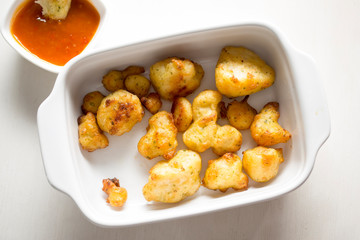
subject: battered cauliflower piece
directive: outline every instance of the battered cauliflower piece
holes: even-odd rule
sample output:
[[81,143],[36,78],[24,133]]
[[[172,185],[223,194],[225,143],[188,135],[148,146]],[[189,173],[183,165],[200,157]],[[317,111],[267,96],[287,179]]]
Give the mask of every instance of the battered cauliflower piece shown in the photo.
[[183,134],[183,140],[186,146],[190,149],[201,153],[211,147],[214,153],[221,155],[227,152],[235,152],[240,149],[242,142],[242,136],[240,132],[234,128],[228,125],[224,126],[219,126],[216,122],[218,118],[220,110],[219,105],[221,101],[222,97],[219,92],[211,90],[205,90],[198,95],[194,100],[192,106],[194,122],[190,126]]
[[183,137],[183,141],[186,146],[190,149],[199,153],[203,152],[209,148],[213,146],[213,139],[217,131],[218,127],[216,123],[217,115],[213,114],[199,119],[191,124],[189,128],[184,132]]
[[242,142],[242,134],[235,128],[229,125],[225,125],[223,126],[217,126],[217,130],[215,135],[213,139],[212,140],[212,151],[216,154],[220,156],[226,153],[235,152],[236,152],[241,148]]
[[277,121],[280,116],[279,110],[279,104],[276,102],[271,102],[266,104],[259,114],[256,115],[252,124],[250,128],[251,134],[256,143],[261,146],[269,146],[274,145],[280,143],[286,143],[291,137],[291,133],[281,127]]
[[201,117],[205,117],[216,114],[216,121],[217,119],[220,111],[219,104],[220,103],[222,99],[222,95],[217,91],[211,90],[204,90],[197,95],[193,101],[192,107],[193,115],[193,120],[195,121],[201,118]]
[[282,149],[276,149],[259,146],[252,149],[247,150],[243,152],[243,166],[245,171],[249,176],[252,179],[257,182],[266,182],[272,179],[277,175],[279,168],[280,164],[284,161],[283,157],[283,153]]
[[183,135],[183,142],[188,148],[192,150],[200,153],[205,151],[211,147],[213,152],[219,156],[231,152],[237,152],[241,148],[242,142],[242,134],[238,130],[233,127],[228,125],[220,126],[216,124],[216,116],[212,115],[198,120],[192,124],[190,126]]
[[144,67],[140,66],[129,66],[127,67],[123,70],[121,71],[124,79],[125,79],[129,76],[134,75],[138,75],[145,72],[145,71]]
[[235,154],[231,153],[227,153],[217,159],[208,161],[208,167],[205,173],[205,177],[203,179],[203,184],[206,188],[214,190],[219,190],[222,192],[226,192],[230,188],[237,190],[246,190],[248,187],[248,178],[242,171],[242,163],[240,157]]
[[124,82],[126,90],[136,95],[140,98],[146,96],[148,93],[151,85],[149,80],[145,77],[140,75],[131,75],[127,77]]
[[149,119],[149,124],[148,131],[145,136],[141,138],[138,144],[138,150],[140,154],[148,159],[152,159],[159,156],[162,156],[166,159],[171,159],[175,154],[178,143],[176,139],[177,133],[177,129],[175,125],[173,119],[172,114],[165,111],[161,111],[154,115]]
[[91,92],[85,95],[83,99],[83,103],[81,107],[83,113],[86,114],[88,113],[86,112],[92,112],[93,114],[97,114],[97,111],[100,104],[102,100],[105,96],[101,93],[98,91],[93,91],[95,92]]
[[215,71],[215,79],[217,88],[219,92],[228,97],[231,98],[248,95],[252,94],[269,87],[275,82],[275,71],[268,65],[256,54],[250,50],[243,47],[233,47],[229,46],[223,48],[217,63]]
[[180,150],[170,161],[161,161],[154,165],[149,171],[150,175],[148,179],[148,183],[143,187],[143,195],[147,201],[154,201],[168,203],[176,203],[196,193],[200,187],[201,181],[200,177],[201,163],[201,158],[199,154],[190,150]]
[[114,92],[121,89],[124,89],[124,82],[127,77],[133,75],[138,75],[145,72],[144,68],[140,66],[130,66],[121,71],[117,70],[113,70],[109,71],[106,75],[103,76],[103,80],[102,81],[104,88],[110,92]]
[[173,115],[175,125],[177,128],[179,132],[183,132],[188,129],[191,123],[193,118],[192,113],[192,108],[191,104],[187,99],[183,97],[180,97],[175,99],[172,105],[171,111]]
[[107,194],[108,194],[107,203],[110,203],[111,206],[116,207],[120,207],[124,205],[127,199],[127,192],[125,188],[121,187],[120,188],[119,180],[116,178],[112,178],[114,179],[103,179],[103,186],[102,190]]
[[66,18],[71,5],[71,0],[37,0],[34,2],[42,6],[42,12],[43,16],[56,20],[62,20]]
[[144,115],[144,111],[141,104],[140,100],[137,96],[132,94],[125,90],[119,90],[109,95],[102,100],[97,113],[97,121],[100,128],[104,131],[110,134],[119,136],[131,130],[135,124],[141,121]]
[[102,132],[98,126],[96,122],[96,119],[94,114],[90,112],[87,113],[87,114],[80,117],[78,121],[79,123],[78,129],[79,137],[79,142],[82,148],[90,152],[94,151],[98,149],[106,148],[109,144],[109,142],[107,138]]
[[124,89],[124,79],[121,71],[115,70],[111,70],[105,75],[103,77],[102,81],[104,88],[110,92],[114,92],[121,89]]
[[221,94],[219,92],[212,90],[206,90],[201,92],[197,95],[193,101],[192,108],[192,113],[194,122],[190,126],[183,134],[183,140],[186,146],[190,149],[200,153],[205,151],[213,145],[213,139],[215,135],[217,130],[217,126],[216,122],[218,117],[219,109],[218,105],[222,98]]
[[190,94],[198,88],[204,75],[204,72],[202,66],[190,60],[186,59],[182,59],[175,57],[171,57],[156,63],[150,67],[150,79],[155,89],[160,95],[163,98],[167,100],[173,100],[177,97],[184,97]]
[[141,101],[144,106],[150,113],[155,114],[160,110],[162,106],[162,102],[159,94],[157,93],[150,93],[148,96],[144,97],[141,98]]
[[254,108],[250,106],[247,102],[249,95],[248,95],[240,102],[239,102],[235,100],[230,103],[229,103],[226,114],[229,121],[232,126],[239,130],[242,130],[249,129],[252,123],[257,112]]

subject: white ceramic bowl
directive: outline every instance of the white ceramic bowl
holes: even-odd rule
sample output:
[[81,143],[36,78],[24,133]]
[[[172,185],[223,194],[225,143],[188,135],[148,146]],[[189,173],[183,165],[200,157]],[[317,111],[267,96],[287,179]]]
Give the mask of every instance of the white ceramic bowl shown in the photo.
[[[11,33],[11,24],[13,16],[18,7],[21,3],[26,0],[14,0],[6,12],[7,13],[2,20],[1,32],[6,41],[23,57],[34,64],[46,70],[51,72],[58,73],[65,67],[59,66],[48,62],[36,56],[19,44],[19,42],[15,39]],[[83,55],[93,48],[97,38],[102,28],[106,15],[106,9],[104,5],[101,0],[89,0],[97,10],[100,16],[100,20],[98,28],[95,34],[90,42],[83,51],[78,55]]]
[[[92,53],[71,61],[59,75],[51,94],[41,105],[38,111],[38,124],[43,160],[48,180],[52,186],[72,197],[82,211],[92,222],[104,226],[125,226],[199,214],[233,207],[237,207],[278,197],[299,187],[308,177],[314,165],[316,153],[330,134],[330,123],[328,110],[313,60],[308,56],[294,48],[277,29],[266,23],[244,23],[239,25],[188,33]],[[109,136],[110,144],[108,148],[89,153],[81,149],[78,142],[78,131],[77,119],[81,114],[80,108],[83,96],[90,91],[99,90],[106,93],[101,84],[102,77],[109,69],[120,69],[133,64],[146,66],[147,71],[152,64],[169,56],[176,56],[190,58],[204,67],[205,76],[199,89],[188,97],[191,101],[203,89],[215,89],[214,69],[222,47],[227,45],[244,46],[255,51],[276,70],[276,83],[271,87],[250,96],[249,103],[259,111],[268,101],[278,101],[280,105],[280,123],[293,134],[291,141],[281,145],[284,149],[285,159],[276,178],[268,183],[261,184],[250,181],[248,190],[240,192],[229,190],[225,193],[209,190],[203,187],[194,195],[177,204],[149,203],[142,197],[142,188],[147,181],[149,169],[161,158],[149,161],[139,154],[136,147],[139,140],[145,133],[150,113],[146,111],[144,119],[129,132],[119,137]],[[111,208],[106,202],[106,196],[102,191],[102,178],[119,177],[120,184],[128,190],[128,201],[122,209]],[[255,145],[248,131],[242,131],[244,139],[243,144],[238,154]],[[208,149],[202,156],[202,178],[208,161],[217,157]],[[170,102],[164,101],[163,109],[170,111]],[[184,149],[179,132],[178,137],[180,144],[178,149]]]

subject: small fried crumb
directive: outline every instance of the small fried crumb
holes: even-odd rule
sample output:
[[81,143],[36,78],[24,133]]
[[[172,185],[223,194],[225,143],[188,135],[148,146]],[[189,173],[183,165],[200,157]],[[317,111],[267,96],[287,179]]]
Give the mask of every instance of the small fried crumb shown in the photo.
[[120,207],[124,205],[127,199],[127,192],[125,188],[121,187],[120,188],[119,180],[116,178],[112,178],[114,179],[107,178],[109,179],[103,179],[103,186],[102,190],[107,194],[108,194],[107,203],[110,203],[111,206],[116,207]]

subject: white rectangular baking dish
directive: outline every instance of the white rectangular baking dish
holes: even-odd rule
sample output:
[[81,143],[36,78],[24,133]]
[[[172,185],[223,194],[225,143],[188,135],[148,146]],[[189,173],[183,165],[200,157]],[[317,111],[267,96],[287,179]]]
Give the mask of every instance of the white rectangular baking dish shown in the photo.
[[[38,123],[42,155],[47,177],[52,186],[70,196],[89,220],[101,226],[126,226],[210,212],[232,207],[237,207],[278,197],[299,187],[308,177],[314,165],[317,152],[330,133],[330,121],[327,106],[313,61],[310,57],[295,49],[274,26],[264,23],[251,23],[199,31],[93,52],[70,61],[59,75],[51,94],[40,106],[38,112]],[[249,103],[259,111],[268,101],[278,101],[280,105],[280,123],[292,133],[292,140],[284,145],[285,161],[281,166],[278,176],[267,184],[256,184],[250,180],[248,191],[239,191],[229,190],[225,193],[208,190],[203,187],[193,196],[177,204],[148,203],[142,196],[142,188],[147,181],[149,169],[161,158],[149,161],[139,154],[136,147],[139,140],[145,133],[150,113],[146,112],[144,119],[129,132],[119,137],[109,136],[110,144],[108,148],[90,153],[82,150],[78,144],[77,119],[81,114],[80,108],[83,96],[88,92],[97,90],[106,93],[101,84],[102,77],[109,69],[121,69],[129,65],[143,65],[148,72],[150,65],[169,56],[187,57],[203,65],[205,76],[199,89],[189,97],[190,102],[203,89],[215,89],[214,70],[221,48],[228,45],[244,46],[256,52],[276,70],[276,81],[272,87],[250,96]],[[110,207],[106,202],[106,196],[102,191],[102,179],[118,177],[121,185],[128,190],[128,199],[124,207],[118,209]],[[248,131],[242,131],[244,139],[243,144],[238,154],[247,149],[255,146]],[[208,149],[202,156],[202,178],[208,161],[217,157]],[[163,101],[163,110],[170,111],[170,102]],[[185,148],[182,142],[176,150]],[[178,138],[181,143],[180,132]]]

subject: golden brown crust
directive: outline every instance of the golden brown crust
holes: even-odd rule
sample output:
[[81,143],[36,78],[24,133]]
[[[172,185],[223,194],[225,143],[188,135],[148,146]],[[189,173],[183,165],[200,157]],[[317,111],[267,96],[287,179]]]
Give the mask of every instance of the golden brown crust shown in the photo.
[[101,103],[98,110],[97,117],[97,121],[101,129],[106,132],[110,134],[119,136],[125,133],[130,131],[134,125],[142,120],[144,113],[142,106],[138,97],[130,93],[125,90],[119,90],[104,98]]
[[212,147],[214,153],[221,155],[228,152],[235,152],[240,149],[242,142],[242,136],[240,132],[233,127],[228,125],[224,126],[219,126],[216,122],[219,115],[219,102],[221,101],[222,97],[219,92],[211,90],[205,90],[198,95],[194,100],[192,105],[194,122],[190,126],[183,134],[183,140],[186,146],[190,149],[200,153]]
[[271,102],[266,104],[259,114],[256,115],[252,124],[250,128],[251,134],[253,138],[258,145],[265,146],[269,146],[274,145],[280,143],[285,143],[291,138],[291,134],[285,129],[281,127],[277,121],[280,116],[278,109],[280,105],[276,102]]
[[155,114],[160,110],[162,106],[162,102],[159,94],[157,93],[150,93],[148,96],[144,97],[141,98],[141,101],[144,106],[150,113]]
[[90,112],[89,112],[85,115],[81,116],[78,120],[79,126],[78,125],[79,142],[82,148],[90,152],[94,151],[98,149],[106,148],[109,144],[109,142],[107,138],[102,132],[98,126],[96,122],[96,119],[94,114]]
[[208,167],[205,173],[203,180],[203,184],[206,188],[214,190],[219,190],[222,192],[226,192],[230,188],[237,190],[246,190],[248,187],[248,178],[242,171],[242,165],[240,157],[235,154],[231,153],[227,153],[217,159],[211,160],[208,161]]
[[127,199],[127,192],[125,188],[121,187],[120,188],[119,180],[116,178],[111,179],[107,178],[109,179],[103,179],[103,186],[102,190],[107,194],[108,194],[107,203],[110,203],[111,206],[116,207],[120,207],[124,205]]
[[190,94],[198,88],[203,77],[204,73],[202,66],[192,61],[187,59],[183,59],[175,57],[171,57],[156,63],[150,67],[150,79],[155,89],[159,94],[163,98],[167,100],[173,100],[177,97],[184,97]]
[[159,156],[163,156],[165,159],[169,159],[173,157],[175,153],[178,143],[176,139],[177,129],[174,123],[173,119],[172,114],[165,111],[161,111],[152,116],[149,120],[149,124],[148,131],[145,136],[141,138],[138,144],[138,150],[140,154],[148,159],[152,159]]
[[252,179],[257,182],[266,182],[274,178],[278,173],[279,168],[280,164],[284,161],[282,149],[276,149],[259,146],[252,149],[247,150],[243,152],[243,166],[245,171],[249,176]]
[[114,92],[121,89],[124,89],[124,82],[127,77],[131,75],[137,75],[142,73],[146,70],[143,67],[139,66],[130,66],[122,70],[110,70],[107,74],[103,76],[103,80],[102,81],[104,88],[110,92]]
[[220,93],[230,98],[252,94],[271,86],[275,80],[275,71],[269,66],[256,54],[250,50],[243,47],[233,47],[229,46],[222,49],[221,53],[216,66],[215,73],[216,86]]
[[149,80],[143,76],[139,75],[131,75],[127,77],[126,76],[124,83],[126,90],[136,95],[140,98],[146,96],[148,93],[151,85]]
[[183,97],[180,97],[175,99],[172,105],[171,111],[173,115],[174,119],[175,126],[176,126],[179,132],[183,132],[188,129],[192,121],[192,109],[191,104],[187,99]]
[[144,73],[145,71],[144,67],[140,66],[136,66],[132,65],[134,66],[129,66],[123,70],[122,71],[123,78],[125,79],[129,76],[134,75],[138,75]]
[[193,120],[195,121],[202,117],[210,116],[215,114],[217,119],[219,115],[220,110],[219,105],[222,99],[222,95],[217,91],[211,90],[204,90],[197,95],[193,101],[192,107],[193,115]]
[[216,123],[217,114],[212,114],[214,115],[207,116],[200,118],[192,123],[188,129],[184,132],[183,137],[183,141],[186,146],[190,149],[199,153],[203,152],[212,146],[213,146],[213,139],[217,131],[218,127]]
[[81,107],[83,113],[86,114],[88,113],[86,112],[92,112],[93,114],[97,114],[97,111],[100,104],[102,100],[105,96],[101,93],[98,91],[93,91],[95,92],[91,92],[85,95],[83,99],[83,103]]
[[111,70],[105,75],[103,77],[102,81],[104,88],[110,92],[114,92],[121,89],[124,89],[124,79],[121,71],[115,70]]
[[248,94],[241,102],[239,102],[235,100],[230,103],[229,103],[226,114],[230,124],[231,125],[236,128],[236,129],[241,130],[249,129],[257,113],[257,111],[247,103],[247,100],[249,96]]
[[155,201],[167,203],[176,203],[196,193],[200,186],[200,182],[201,158],[199,154],[189,150],[180,150],[170,161],[161,161],[154,165],[149,172],[150,174],[147,184],[143,188],[143,192],[144,198],[148,201]]
[[226,153],[232,153],[236,152],[241,148],[242,142],[242,135],[238,130],[233,127],[229,125],[226,125],[222,126],[218,126],[217,129],[216,133],[213,139],[212,146],[212,151],[216,154],[220,156]]

